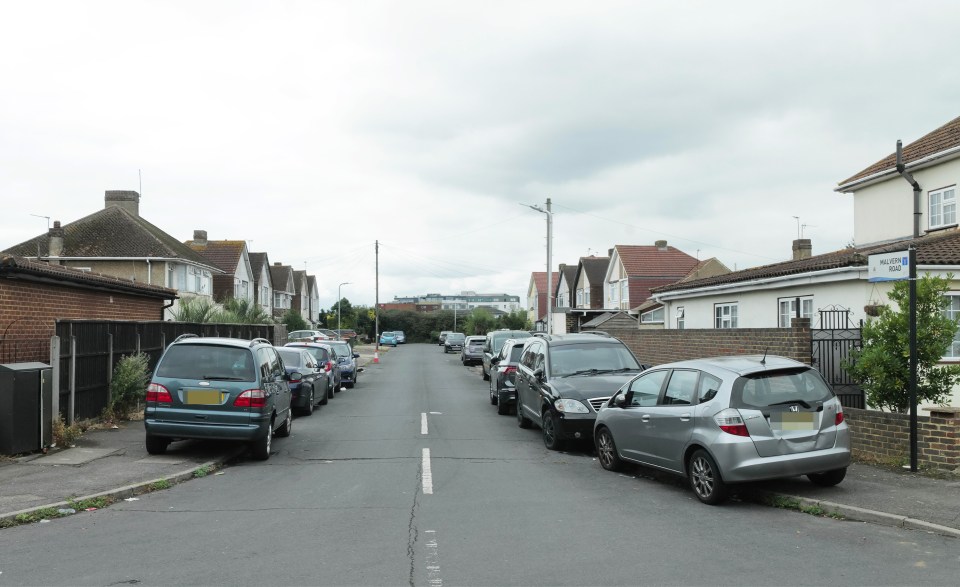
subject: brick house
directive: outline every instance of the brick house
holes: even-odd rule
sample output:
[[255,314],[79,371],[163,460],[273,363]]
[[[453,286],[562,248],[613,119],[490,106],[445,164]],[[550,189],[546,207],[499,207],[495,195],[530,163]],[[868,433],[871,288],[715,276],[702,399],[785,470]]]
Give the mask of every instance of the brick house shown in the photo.
[[294,280],[294,273],[291,266],[284,265],[280,262],[275,262],[269,269],[272,285],[273,283],[273,317],[279,320],[283,318],[287,311],[293,308],[293,301],[296,290]]
[[254,300],[268,316],[273,316],[273,288],[270,270],[270,265],[267,253],[263,252],[250,252],[249,256],[251,267],[253,283]]
[[[140,216],[139,209],[140,195],[134,191],[106,191],[103,209],[62,226],[58,220],[47,233],[8,248],[2,253],[34,260],[47,260],[53,264],[83,268],[95,274],[111,275],[122,279],[176,290],[180,299],[199,297],[213,300],[213,276],[223,272],[201,255]],[[167,311],[166,318],[170,319],[177,306],[177,300]]]
[[49,363],[50,339],[55,333],[55,322],[60,319],[144,320],[161,320],[165,310],[177,296],[177,291],[163,287],[4,254],[0,259],[0,363],[37,361]]
[[555,271],[551,273],[553,282],[548,288],[547,279],[547,271],[542,272],[532,272],[528,286],[527,292],[528,312],[528,319],[534,324],[534,328],[539,331],[545,331],[548,312],[550,304],[548,300],[548,292],[555,290],[560,278],[559,273]]
[[251,304],[255,302],[253,271],[246,242],[242,240],[208,240],[206,230],[195,230],[193,239],[183,243],[204,257],[223,272],[213,275],[213,297],[215,301],[220,302],[230,298],[245,300]]

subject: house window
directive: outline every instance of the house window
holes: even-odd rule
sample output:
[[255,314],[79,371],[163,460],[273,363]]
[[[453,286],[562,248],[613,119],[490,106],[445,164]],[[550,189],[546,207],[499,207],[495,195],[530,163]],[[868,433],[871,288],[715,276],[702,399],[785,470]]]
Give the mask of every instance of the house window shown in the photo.
[[930,229],[957,224],[956,213],[956,185],[951,187],[929,192],[929,227]]
[[685,329],[685,308],[681,306],[676,309],[675,317],[676,319],[676,329]]
[[[960,293],[950,293],[945,296],[948,300],[948,304],[944,312],[948,318],[955,320],[960,317]],[[944,355],[944,359],[960,359],[960,328],[954,336],[953,340],[946,350]]]
[[620,280],[620,293],[621,307],[629,307],[629,288],[628,279]]
[[588,289],[583,290],[584,295],[584,299],[583,306],[589,308],[590,306],[590,290]]
[[618,289],[618,282],[613,282],[608,284],[609,297],[610,303],[609,307],[613,308],[614,307],[619,306]]
[[779,313],[779,325],[782,329],[790,327],[792,318],[797,317],[797,304],[799,300],[800,308],[799,318],[805,318],[812,319],[813,311],[813,299],[811,295],[805,297],[783,298],[778,299]]
[[577,307],[582,307],[584,304],[583,296],[584,292],[582,289],[578,289],[576,293],[577,297],[576,301]]
[[642,324],[663,324],[664,320],[664,308],[661,307],[644,313],[643,312],[640,316]]
[[738,305],[735,303],[730,303],[726,304],[715,304],[715,328],[720,329],[738,328],[738,323],[737,317],[738,315]]

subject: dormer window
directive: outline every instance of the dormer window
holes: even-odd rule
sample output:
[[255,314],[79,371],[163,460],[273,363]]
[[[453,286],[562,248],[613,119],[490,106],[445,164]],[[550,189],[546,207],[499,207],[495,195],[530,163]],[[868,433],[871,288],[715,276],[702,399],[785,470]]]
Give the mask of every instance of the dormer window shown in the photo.
[[929,192],[929,229],[934,229],[957,224],[956,211],[956,185]]

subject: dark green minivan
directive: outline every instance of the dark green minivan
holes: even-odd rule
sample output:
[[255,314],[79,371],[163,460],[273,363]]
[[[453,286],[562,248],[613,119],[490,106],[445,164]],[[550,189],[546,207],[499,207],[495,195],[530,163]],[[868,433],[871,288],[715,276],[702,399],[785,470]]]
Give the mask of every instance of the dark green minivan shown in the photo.
[[147,390],[145,414],[146,447],[149,454],[162,454],[171,441],[183,439],[208,439],[245,441],[250,443],[253,456],[261,461],[269,458],[273,433],[281,437],[289,436],[292,424],[290,381],[300,380],[300,373],[287,374],[281,359],[271,342],[265,339],[200,338],[195,335],[184,335],[179,337],[166,349],[157,366]]

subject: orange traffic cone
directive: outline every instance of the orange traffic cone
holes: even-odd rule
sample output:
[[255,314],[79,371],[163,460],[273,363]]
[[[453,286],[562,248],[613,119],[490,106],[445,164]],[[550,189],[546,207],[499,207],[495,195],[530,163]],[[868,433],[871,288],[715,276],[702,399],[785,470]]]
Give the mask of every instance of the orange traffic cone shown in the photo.
[[378,351],[375,351],[373,362],[374,364],[378,364],[379,362],[379,355]]

